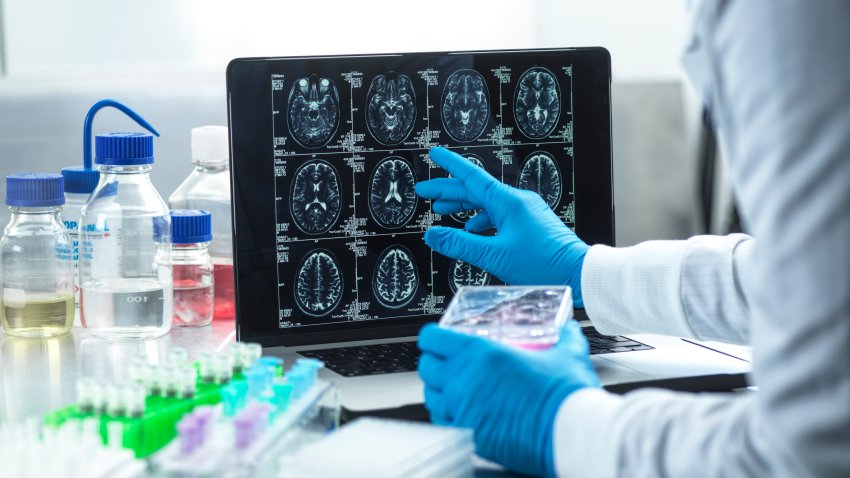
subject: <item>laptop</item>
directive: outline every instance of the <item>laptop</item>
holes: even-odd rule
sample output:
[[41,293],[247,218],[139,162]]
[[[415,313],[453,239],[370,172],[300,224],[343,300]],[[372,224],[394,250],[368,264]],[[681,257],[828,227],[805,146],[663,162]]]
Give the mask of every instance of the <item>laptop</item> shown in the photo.
[[[449,175],[429,159],[430,147],[447,146],[508,184],[538,192],[564,222],[589,244],[614,244],[610,81],[610,56],[604,48],[422,53],[235,59],[227,68],[228,119],[230,134],[238,340],[262,343],[268,353],[291,361],[303,356],[321,358],[327,366],[320,374],[340,386],[343,407],[354,412],[422,403],[422,384],[415,372],[419,354],[415,340],[421,326],[439,319],[458,287],[469,285],[497,285],[499,280],[486,271],[431,251],[421,236],[432,225],[459,227],[478,210],[441,217],[413,191],[416,182]],[[683,376],[735,373],[748,371],[747,362],[680,339],[653,336],[604,337],[584,323],[592,348],[592,359],[604,383],[614,385]]]

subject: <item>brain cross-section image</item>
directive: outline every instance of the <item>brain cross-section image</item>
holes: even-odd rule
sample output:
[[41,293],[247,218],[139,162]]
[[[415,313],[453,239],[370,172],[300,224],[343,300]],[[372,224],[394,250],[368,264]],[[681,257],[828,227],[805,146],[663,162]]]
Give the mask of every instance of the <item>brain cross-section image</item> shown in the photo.
[[298,143],[307,148],[317,148],[323,146],[332,138],[338,127],[340,115],[339,102],[339,95],[335,85],[330,79],[315,75],[300,78],[295,81],[290,92],[288,102],[288,111],[289,129],[293,137]]
[[389,308],[399,308],[408,304],[414,296],[419,284],[419,275],[411,252],[403,246],[395,245],[387,248],[379,257],[373,276],[373,288],[375,296],[381,304]]
[[560,171],[554,158],[550,153],[540,151],[530,154],[520,169],[517,186],[519,188],[536,192],[543,198],[550,208],[554,209],[560,200],[562,189],[562,180]]
[[378,163],[371,175],[369,187],[369,210],[375,220],[383,227],[389,229],[399,228],[410,220],[416,208],[417,198],[414,188],[417,179],[410,164],[400,157],[389,157]]
[[491,277],[489,273],[482,269],[465,262],[458,260],[453,260],[451,266],[449,278],[449,282],[452,292],[456,293],[460,287],[467,286],[485,286],[490,283]]
[[450,136],[455,140],[461,142],[473,141],[481,135],[488,123],[490,110],[489,106],[488,93],[484,78],[481,74],[473,70],[459,70],[451,75],[446,82],[442,93],[441,114],[443,125]]
[[[450,216],[457,221],[464,223],[469,219],[473,217],[479,213],[482,209],[474,209],[476,210],[461,211]],[[478,156],[474,154],[464,154],[463,156],[471,162],[481,168],[486,170],[483,160]]]
[[370,134],[380,143],[386,145],[395,145],[404,140],[412,131],[416,114],[416,102],[412,82],[407,75],[389,72],[373,79],[367,94],[367,105],[366,114],[367,124]]
[[337,171],[331,164],[323,160],[313,160],[304,164],[296,170],[292,183],[291,197],[289,202],[292,216],[299,229],[308,234],[319,234],[328,231],[336,221],[340,213],[341,207],[341,192],[339,178]]
[[296,302],[299,308],[305,313],[312,316],[322,316],[331,312],[339,303],[342,295],[343,287],[342,272],[339,265],[331,252],[324,249],[318,249],[307,254],[297,269],[294,292]]
[[528,137],[534,139],[542,138],[550,134],[557,124],[561,108],[560,93],[558,83],[555,77],[549,70],[539,67],[528,69],[519,79],[514,108],[516,120],[521,132]]

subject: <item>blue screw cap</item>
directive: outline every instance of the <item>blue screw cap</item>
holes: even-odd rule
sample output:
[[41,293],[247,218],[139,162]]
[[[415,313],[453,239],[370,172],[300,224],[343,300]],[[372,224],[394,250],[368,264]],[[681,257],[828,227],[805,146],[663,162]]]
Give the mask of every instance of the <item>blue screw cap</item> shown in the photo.
[[175,244],[190,244],[208,242],[212,240],[211,223],[211,216],[208,211],[200,210],[171,210],[172,226],[172,242]]
[[153,136],[146,133],[111,133],[95,136],[95,164],[127,166],[150,164],[154,163],[153,144]]
[[[91,137],[94,118],[97,112],[106,107],[111,107],[120,110],[143,127],[158,137],[159,133],[143,118],[133,110],[117,101],[110,99],[103,99],[94,104],[89,110],[84,121],[83,142],[83,169],[89,170],[92,169]],[[147,163],[111,163],[96,161],[100,164],[130,165],[133,164],[149,164],[153,162],[152,143],[152,139],[150,139],[151,145],[150,161]]]
[[84,167],[67,167],[60,170],[64,180],[64,188],[66,193],[83,194],[91,194],[94,190],[99,180],[99,171],[92,169],[87,169]]
[[6,197],[5,201],[8,206],[23,207],[46,207],[63,205],[65,201],[64,188],[64,180],[61,175],[48,173],[23,173],[6,176]]

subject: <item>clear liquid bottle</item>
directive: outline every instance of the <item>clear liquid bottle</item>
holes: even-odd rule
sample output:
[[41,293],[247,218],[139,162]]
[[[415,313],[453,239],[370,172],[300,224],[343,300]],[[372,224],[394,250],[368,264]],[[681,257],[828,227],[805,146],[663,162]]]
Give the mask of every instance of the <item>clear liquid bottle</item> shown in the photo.
[[208,251],[212,259],[215,279],[215,296],[214,319],[233,319],[235,315],[231,211],[231,186],[229,164],[228,129],[224,126],[205,126],[192,129],[191,134],[193,171],[168,199],[172,209],[184,209],[205,210],[211,213],[213,238]]
[[80,226],[80,249],[79,270],[81,297],[80,306],[82,325],[92,334],[108,338],[149,338],[164,335],[171,329],[173,310],[172,273],[170,262],[156,261],[157,257],[170,254],[171,246],[169,209],[150,181],[150,172],[154,161],[152,136],[144,133],[113,133],[97,136],[95,144],[95,162],[100,173],[99,183],[83,208]]
[[82,208],[87,202],[91,194],[94,190],[99,180],[99,174],[97,170],[78,167],[62,168],[61,173],[64,179],[65,204],[61,214],[62,221],[67,229],[71,243],[72,257],[75,279],[75,307],[79,309],[79,282],[78,271],[79,245],[78,228],[82,212]]
[[[202,210],[172,210],[172,246],[171,261],[173,274],[174,300],[174,326],[206,326],[212,321],[214,308],[214,280],[213,267],[209,251],[209,245],[212,238],[210,213]],[[159,259],[168,260],[167,256]]]
[[0,263],[2,267],[2,307],[0,317],[5,334],[28,337],[45,337],[67,333],[73,325],[74,313],[74,289],[70,242],[67,232],[59,217],[62,206],[65,202],[62,176],[54,174],[26,173],[6,177],[6,202],[11,212],[11,218],[0,241]]

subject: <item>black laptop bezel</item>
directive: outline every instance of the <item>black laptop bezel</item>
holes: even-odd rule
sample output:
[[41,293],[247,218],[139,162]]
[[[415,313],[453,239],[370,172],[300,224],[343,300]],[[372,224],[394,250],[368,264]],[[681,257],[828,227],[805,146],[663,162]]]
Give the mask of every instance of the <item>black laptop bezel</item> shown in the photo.
[[[576,217],[576,232],[589,244],[614,245],[614,217],[611,112],[611,65],[609,52],[602,47],[452,52],[434,52],[366,55],[339,55],[298,57],[237,58],[229,63],[226,73],[231,166],[234,266],[237,319],[236,330],[238,340],[258,342],[265,346],[293,346],[415,336],[421,327],[435,319],[411,318],[401,323],[377,320],[263,331],[254,327],[253,317],[276,317],[278,312],[274,220],[269,224],[256,224],[247,217],[256,211],[258,204],[252,204],[253,181],[274,178],[273,167],[273,161],[257,162],[256,156],[272,157],[269,109],[271,92],[270,81],[273,65],[282,61],[309,61],[313,59],[416,57],[451,55],[558,54],[569,56],[566,62],[574,65],[573,108],[577,119],[574,123]],[[254,125],[244,124],[244,116],[252,117]],[[268,132],[262,125],[267,120]]]

